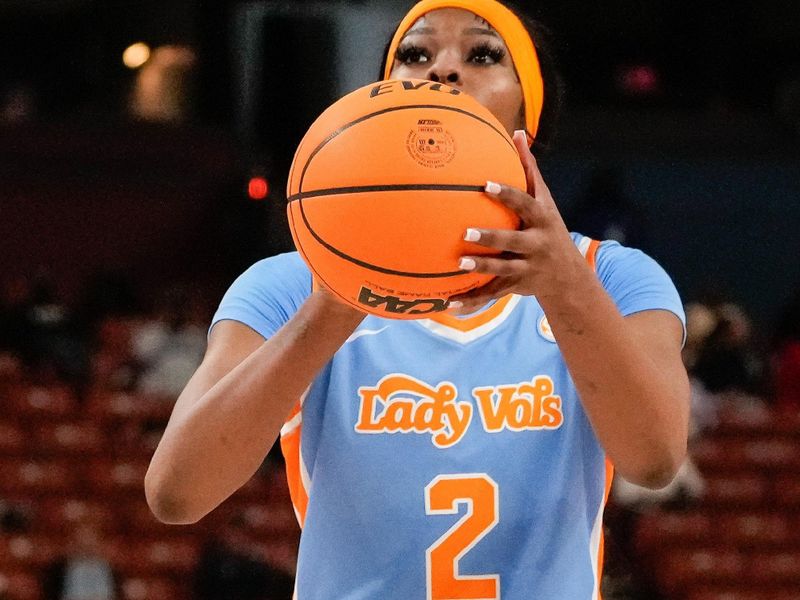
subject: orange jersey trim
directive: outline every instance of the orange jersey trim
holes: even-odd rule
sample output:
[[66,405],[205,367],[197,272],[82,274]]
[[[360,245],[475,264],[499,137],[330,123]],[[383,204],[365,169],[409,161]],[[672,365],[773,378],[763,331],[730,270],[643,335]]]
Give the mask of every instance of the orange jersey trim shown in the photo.
[[592,239],[587,250],[585,258],[594,271],[596,271],[596,256],[598,249],[600,245],[600,242]]
[[[601,526],[598,554],[597,577],[598,599],[602,600],[601,586],[602,580],[602,574],[604,563],[604,532]],[[604,509],[607,503],[613,481],[614,471],[614,466],[610,460],[606,457],[605,464],[605,487],[602,507]],[[592,239],[587,249],[585,257],[588,263],[596,273],[597,266],[596,257],[600,245],[599,241]]]
[[462,319],[446,313],[440,313],[432,317],[431,320],[454,329],[465,332],[470,331],[484,325],[500,315],[513,297],[514,296],[510,294],[501,298],[490,307],[484,311],[474,316]]
[[[304,524],[308,503],[308,492],[303,481],[301,462],[300,444],[302,427],[302,421],[292,429],[281,434],[280,443],[285,462],[290,497],[301,529]],[[290,413],[289,421],[300,413],[301,405],[299,401]]]
[[[601,522],[601,527],[598,554],[597,577],[598,600],[602,600],[601,583],[602,585],[602,575],[604,563],[604,531]],[[614,473],[614,467],[610,460],[606,457],[605,464],[605,488],[603,502],[603,509],[605,509],[609,496],[612,485]]]

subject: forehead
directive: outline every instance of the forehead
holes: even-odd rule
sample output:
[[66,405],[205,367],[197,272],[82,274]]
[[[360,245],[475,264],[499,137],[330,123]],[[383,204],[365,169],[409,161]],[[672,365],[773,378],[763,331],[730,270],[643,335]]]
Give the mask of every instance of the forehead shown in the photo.
[[479,16],[465,9],[453,8],[444,8],[431,11],[417,19],[405,35],[416,34],[432,34],[437,32],[441,29],[452,29],[471,30],[478,29],[490,32],[494,32],[494,30],[486,20]]

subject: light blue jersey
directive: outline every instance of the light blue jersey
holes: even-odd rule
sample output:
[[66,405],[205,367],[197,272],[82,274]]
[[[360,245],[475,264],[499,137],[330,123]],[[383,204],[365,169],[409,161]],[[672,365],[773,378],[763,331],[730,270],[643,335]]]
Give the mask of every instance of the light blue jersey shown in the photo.
[[[281,431],[293,501],[302,528],[295,593],[300,600],[415,599],[591,600],[598,597],[602,552],[602,515],[612,471],[587,418],[543,312],[535,298],[512,295],[464,319],[445,314],[429,320],[403,321],[367,316],[314,381]],[[268,339],[287,321],[311,292],[311,275],[297,253],[290,253],[260,261],[238,278],[223,299],[213,322],[228,319],[243,322]],[[572,238],[595,268],[603,285],[623,315],[654,309],[671,311],[684,322],[682,303],[668,275],[647,255],[610,241],[598,245],[575,233]]]

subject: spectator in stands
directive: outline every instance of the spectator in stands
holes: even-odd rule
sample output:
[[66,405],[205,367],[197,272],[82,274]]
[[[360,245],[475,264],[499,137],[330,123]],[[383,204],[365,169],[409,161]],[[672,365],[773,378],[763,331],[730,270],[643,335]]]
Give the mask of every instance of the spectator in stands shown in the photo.
[[775,331],[773,345],[772,360],[774,387],[776,407],[783,411],[800,412],[800,289],[783,310]]
[[31,519],[31,510],[29,506],[17,503],[12,503],[0,498],[0,534],[18,534],[27,531],[30,525]]
[[8,282],[0,299],[0,350],[8,350],[21,358],[39,382],[54,381],[76,382],[80,377],[86,354],[85,349],[73,330],[70,311],[64,302],[58,296],[55,285],[46,273],[41,273],[32,279],[20,277]]
[[750,319],[740,306],[718,294],[711,294],[703,301],[687,305],[687,314],[704,315],[703,321],[706,335],[697,339],[686,340],[693,345],[685,352],[685,357],[691,359],[691,364],[687,364],[690,375],[698,380],[708,392],[713,394],[724,393],[736,393],[750,395],[760,393],[762,388],[764,364],[755,347]]
[[187,287],[178,286],[166,291],[158,303],[154,315],[134,329],[131,342],[133,353],[140,367],[136,388],[141,392],[174,400],[180,393],[202,360],[206,347],[206,328],[207,316],[202,314],[202,306],[198,297]]
[[263,554],[251,540],[244,516],[237,513],[204,548],[196,570],[193,599],[198,600],[291,600],[294,581],[293,575],[266,563]]
[[130,391],[135,383],[135,366],[130,347],[131,330],[135,316],[141,312],[135,288],[125,275],[117,272],[108,271],[95,273],[86,285],[76,310],[76,328],[89,348],[88,383],[93,388],[107,390]]
[[65,548],[67,553],[50,566],[45,576],[45,600],[114,600],[120,596],[117,587],[117,578],[109,562],[103,555],[102,543],[99,532],[88,517],[87,519],[76,524],[71,541]]
[[685,305],[686,317],[686,338],[683,350],[683,359],[687,369],[691,371],[697,363],[698,357],[705,341],[717,325],[718,319],[716,313],[712,308],[701,302],[692,302]]

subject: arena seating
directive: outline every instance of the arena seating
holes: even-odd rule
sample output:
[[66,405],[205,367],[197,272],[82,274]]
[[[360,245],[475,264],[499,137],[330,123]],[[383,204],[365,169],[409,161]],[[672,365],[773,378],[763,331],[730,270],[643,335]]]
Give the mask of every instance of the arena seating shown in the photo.
[[643,515],[637,524],[636,545],[648,568],[652,569],[667,598],[678,600],[788,600],[800,598],[800,421],[796,415],[781,414],[763,406],[741,407],[730,406],[722,412],[718,426],[691,448],[691,453],[706,481],[707,488],[702,501],[688,508],[659,509]]
[[8,408],[0,420],[0,500],[20,510],[26,523],[12,530],[0,531],[0,596],[5,600],[43,600],[43,578],[47,568],[69,551],[70,534],[78,524],[90,520],[103,537],[103,552],[118,575],[122,600],[191,600],[191,581],[203,545],[234,511],[242,514],[265,559],[285,564],[296,554],[299,531],[288,497],[285,475],[281,466],[267,466],[215,512],[194,526],[169,526],[159,523],[151,514],[144,497],[143,478],[150,458],[172,408],[167,401],[128,393],[89,391],[81,401],[63,385],[15,385],[0,387],[0,401]]

